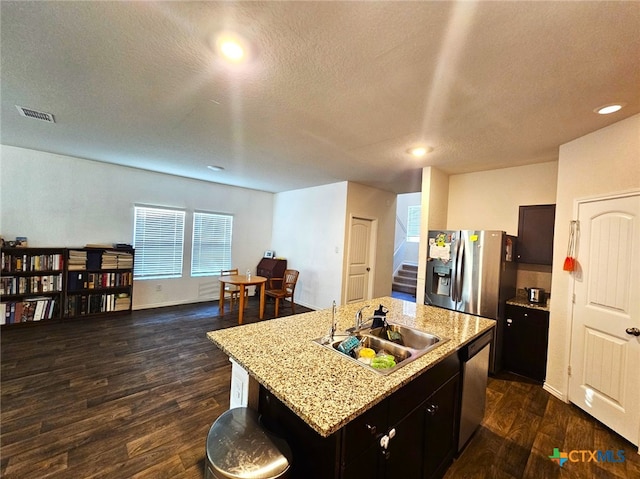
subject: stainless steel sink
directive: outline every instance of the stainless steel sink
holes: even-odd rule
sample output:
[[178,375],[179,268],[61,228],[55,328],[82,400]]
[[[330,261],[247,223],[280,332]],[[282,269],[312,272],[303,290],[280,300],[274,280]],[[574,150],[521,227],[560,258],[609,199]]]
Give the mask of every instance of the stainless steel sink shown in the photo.
[[[418,350],[430,349],[434,345],[442,341],[441,338],[433,334],[395,323],[389,323],[387,328],[382,327],[370,329],[364,329],[361,333],[378,337],[383,339],[392,341],[407,347]],[[393,340],[398,334],[400,339]]]
[[387,375],[408,364],[435,348],[449,340],[430,333],[394,323],[389,323],[387,328],[365,328],[350,334],[360,341],[360,346],[373,349],[377,353],[383,351],[395,357],[396,366],[384,369],[374,368],[350,355],[344,353],[337,348],[350,335],[335,335],[332,341],[325,338],[316,338],[314,342],[362,366],[382,375]]

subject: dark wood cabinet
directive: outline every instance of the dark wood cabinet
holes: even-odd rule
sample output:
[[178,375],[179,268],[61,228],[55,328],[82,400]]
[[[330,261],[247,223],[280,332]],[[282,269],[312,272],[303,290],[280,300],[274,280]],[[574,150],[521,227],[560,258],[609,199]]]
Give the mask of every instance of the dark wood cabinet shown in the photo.
[[507,304],[506,309],[506,322],[504,330],[503,360],[504,368],[509,371],[541,382],[545,380],[548,344],[549,315],[547,311],[512,305]]
[[517,249],[517,260],[521,263],[551,265],[553,257],[553,245],[555,214],[555,204],[549,204],[545,205],[519,206],[519,215]]
[[[260,388],[259,409],[266,427],[286,439],[293,450],[292,478],[344,479],[434,479],[442,476],[454,457],[457,443],[457,428],[459,412],[460,364],[457,355],[452,355],[430,369],[375,406],[356,418],[331,436],[323,438],[309,427],[295,414],[264,388]],[[380,443],[386,439],[388,443],[386,448]]]
[[[284,278],[284,272],[287,268],[287,259],[282,259],[262,258],[257,266],[256,271],[257,275],[265,277],[269,279],[274,278]],[[278,284],[275,284],[272,286],[277,287],[282,286]]]
[[455,375],[429,398],[425,402],[422,407],[424,422],[424,448],[423,452],[424,462],[424,471],[423,478],[428,479],[435,479],[443,476],[450,464],[456,452],[459,417],[460,375]]

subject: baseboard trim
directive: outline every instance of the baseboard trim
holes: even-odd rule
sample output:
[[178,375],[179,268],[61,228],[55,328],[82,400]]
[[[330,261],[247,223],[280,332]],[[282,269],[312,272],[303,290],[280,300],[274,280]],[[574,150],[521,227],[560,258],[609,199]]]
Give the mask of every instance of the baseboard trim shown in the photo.
[[566,403],[569,403],[568,399],[562,392],[545,382],[543,385],[543,389],[551,394],[560,400]]

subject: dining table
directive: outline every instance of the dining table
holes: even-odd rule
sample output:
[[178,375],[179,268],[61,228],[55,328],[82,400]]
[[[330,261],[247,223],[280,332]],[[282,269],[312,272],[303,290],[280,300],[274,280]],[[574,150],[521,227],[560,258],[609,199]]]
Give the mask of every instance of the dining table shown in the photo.
[[245,291],[248,286],[257,286],[260,291],[259,319],[263,319],[265,302],[265,284],[268,278],[256,275],[226,275],[219,277],[220,285],[219,315],[224,314],[224,308],[225,284],[231,284],[240,287],[239,296],[239,304],[238,323],[239,325],[243,324],[243,316],[245,304]]

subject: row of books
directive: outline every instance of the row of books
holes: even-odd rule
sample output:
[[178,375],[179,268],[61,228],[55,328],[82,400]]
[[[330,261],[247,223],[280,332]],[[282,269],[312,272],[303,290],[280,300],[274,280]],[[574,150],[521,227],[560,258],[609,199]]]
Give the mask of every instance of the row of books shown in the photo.
[[68,272],[68,292],[86,289],[107,288],[112,287],[131,286],[133,279],[133,272],[119,272],[99,273],[77,272]]
[[87,252],[82,250],[69,250],[69,257],[67,265],[68,270],[85,270],[87,263]]
[[133,269],[133,256],[131,253],[116,251],[105,251],[102,255],[102,269]]
[[7,302],[0,303],[0,324],[11,324],[29,322],[51,319],[56,316],[57,300],[56,298],[39,297],[41,298],[32,298],[23,301]]
[[87,294],[71,295],[67,297],[66,315],[71,317],[98,313],[118,311],[126,311],[130,309],[131,303],[131,297],[129,293],[118,293],[116,294]]
[[64,259],[62,254],[46,254],[34,255],[19,253],[11,253],[2,251],[1,258],[2,272],[21,272],[44,271],[57,271],[63,269],[63,263]]
[[114,269],[133,269],[133,255],[129,252],[106,250],[108,251],[96,250],[69,250],[68,270],[72,271],[83,270]]
[[22,276],[18,277],[12,276],[4,276],[0,278],[0,294],[4,295],[41,293],[62,291],[63,287],[62,283],[63,278],[61,273],[56,275],[28,276],[29,277]]

